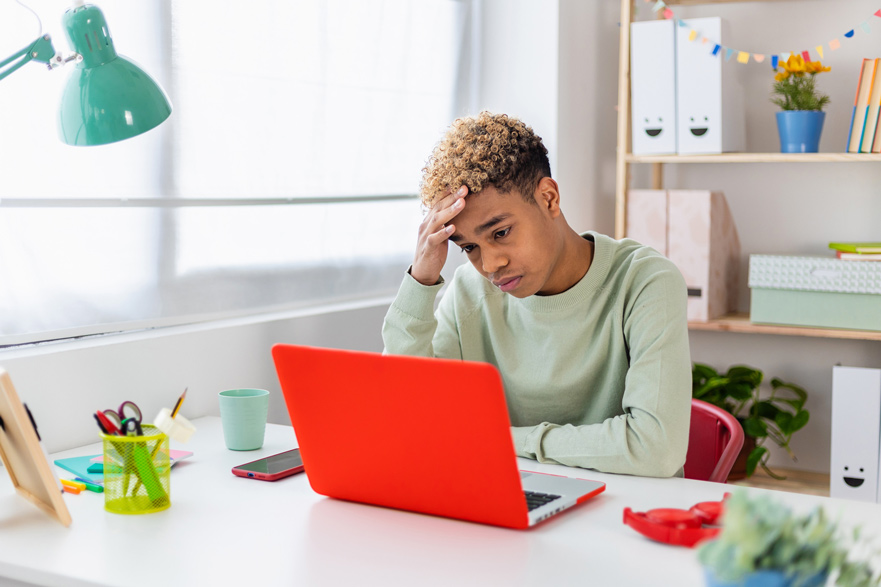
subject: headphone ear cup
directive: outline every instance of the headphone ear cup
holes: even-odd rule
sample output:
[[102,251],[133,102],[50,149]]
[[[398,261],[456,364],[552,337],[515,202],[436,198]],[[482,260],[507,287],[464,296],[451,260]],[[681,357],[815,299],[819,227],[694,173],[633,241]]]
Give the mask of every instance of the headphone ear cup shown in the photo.
[[699,517],[690,511],[669,508],[651,510],[645,513],[634,512],[629,508],[625,508],[623,522],[645,536],[662,543],[680,546],[692,547],[700,542],[714,537],[720,532],[720,528],[703,528]]
[[689,511],[698,518],[700,519],[703,524],[713,525],[717,525],[719,522],[724,510],[723,502],[717,501],[709,501],[707,502],[702,502],[692,506]]

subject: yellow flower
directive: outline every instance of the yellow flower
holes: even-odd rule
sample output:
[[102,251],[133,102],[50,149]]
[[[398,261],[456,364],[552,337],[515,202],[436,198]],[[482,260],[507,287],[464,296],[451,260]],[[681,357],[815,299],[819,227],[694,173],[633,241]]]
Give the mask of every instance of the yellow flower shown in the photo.
[[799,55],[791,54],[787,62],[783,66],[786,71],[790,73],[802,73],[806,72],[804,59]]
[[790,73],[786,71],[783,71],[778,73],[775,77],[775,81],[779,81],[778,82],[786,80],[790,75]]
[[831,67],[824,67],[821,62],[817,61],[815,62],[809,62],[805,65],[807,73],[816,74],[816,73],[827,72],[831,70]]

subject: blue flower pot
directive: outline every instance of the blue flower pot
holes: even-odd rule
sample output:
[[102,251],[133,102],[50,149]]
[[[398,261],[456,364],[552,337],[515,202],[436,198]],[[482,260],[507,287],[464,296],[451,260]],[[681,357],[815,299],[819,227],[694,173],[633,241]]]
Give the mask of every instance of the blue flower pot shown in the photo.
[[[707,587],[791,587],[795,584],[795,580],[786,576],[782,571],[766,570],[757,571],[748,575],[739,582],[726,582],[718,580],[711,570],[705,567],[704,571]],[[799,584],[803,587],[819,587],[825,584],[827,577],[825,573],[818,573],[807,580]]]
[[782,153],[813,153],[818,152],[819,141],[826,112],[818,111],[803,111],[794,110],[790,111],[780,111],[776,115]]

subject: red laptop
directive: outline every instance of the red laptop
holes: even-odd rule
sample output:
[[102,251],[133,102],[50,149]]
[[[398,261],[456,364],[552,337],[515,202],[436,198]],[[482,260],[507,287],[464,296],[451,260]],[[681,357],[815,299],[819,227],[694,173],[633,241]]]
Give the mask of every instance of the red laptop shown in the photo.
[[319,494],[341,499],[512,528],[527,528],[604,491],[605,483],[518,470],[501,379],[494,366],[483,363],[413,357],[279,344],[271,350],[310,485]]

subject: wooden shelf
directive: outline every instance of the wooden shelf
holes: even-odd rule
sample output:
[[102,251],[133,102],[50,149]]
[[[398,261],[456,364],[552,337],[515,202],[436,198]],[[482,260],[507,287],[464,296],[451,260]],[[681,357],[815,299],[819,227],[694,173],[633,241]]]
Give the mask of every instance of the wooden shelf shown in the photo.
[[755,324],[751,323],[747,313],[733,313],[708,322],[688,322],[689,330],[704,331],[717,331],[762,334],[770,334],[811,337],[881,341],[881,332],[841,329],[773,325]]
[[628,153],[625,160],[629,163],[787,163],[854,162],[881,162],[881,154],[845,153],[731,153],[700,155],[636,155]]
[[806,471],[783,469],[772,467],[775,472],[787,478],[783,480],[778,480],[771,477],[758,468],[752,477],[743,480],[731,481],[728,484],[806,494],[824,496],[829,496],[830,490],[830,475]]

